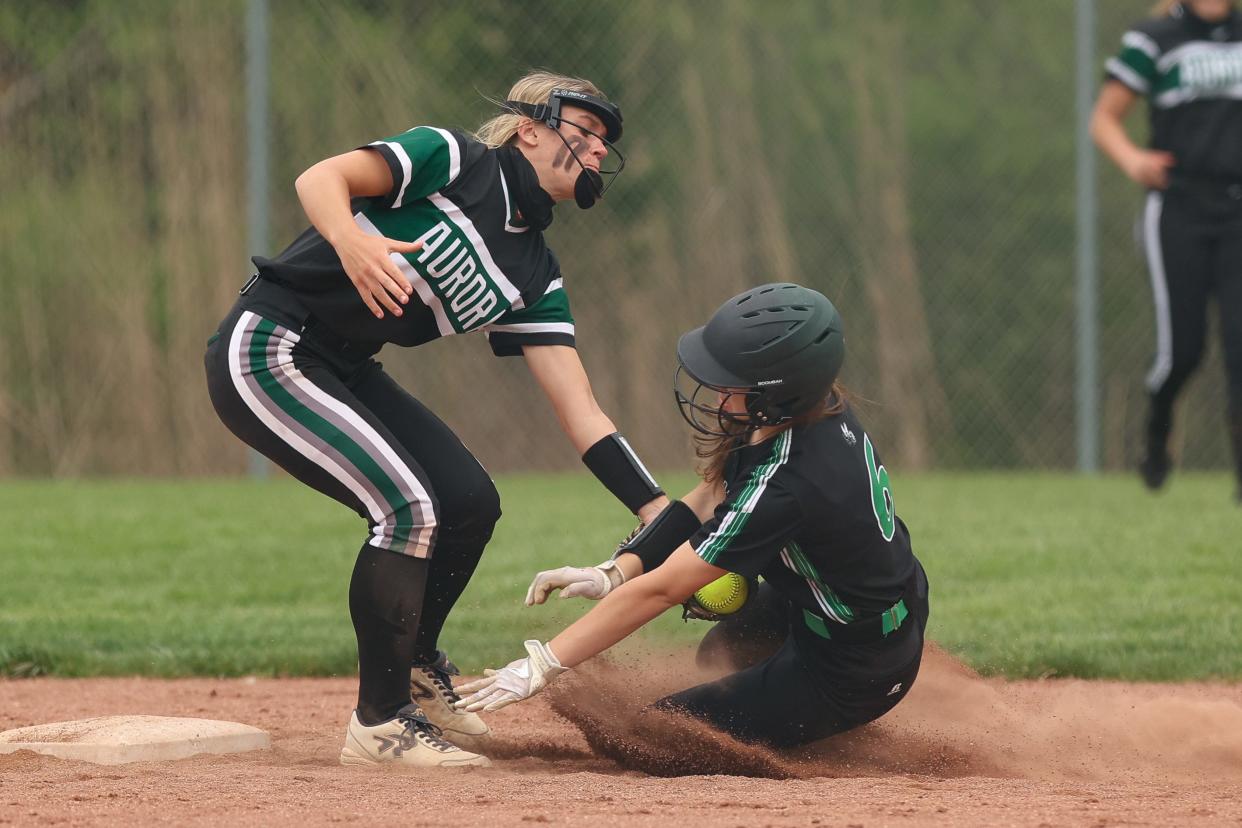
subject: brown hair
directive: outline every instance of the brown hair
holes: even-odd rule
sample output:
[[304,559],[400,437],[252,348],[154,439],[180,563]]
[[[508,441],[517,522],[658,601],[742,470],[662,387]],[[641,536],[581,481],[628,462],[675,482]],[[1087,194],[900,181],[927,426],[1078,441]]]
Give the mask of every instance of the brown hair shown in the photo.
[[1178,4],[1181,0],[1159,0],[1152,8],[1150,14],[1154,17],[1161,17],[1166,16],[1170,13],[1174,6]]
[[[743,445],[738,439],[745,434],[745,429],[739,425],[736,432],[725,436],[706,435],[696,432],[693,437],[695,453],[700,461],[696,470],[702,479],[709,484],[716,484],[722,480],[725,465],[730,453]],[[777,427],[773,434],[779,434],[787,430],[815,422],[826,417],[836,416],[846,410],[853,398],[851,392],[838,381],[834,381],[822,407],[804,413]]]
[[[565,89],[604,98],[602,92],[588,80],[535,69],[516,81],[505,99],[534,104],[546,103],[554,89]],[[516,133],[518,126],[527,117],[507,110],[482,124],[476,131],[474,137],[489,147],[500,147],[512,140]],[[503,107],[504,101],[492,101]]]

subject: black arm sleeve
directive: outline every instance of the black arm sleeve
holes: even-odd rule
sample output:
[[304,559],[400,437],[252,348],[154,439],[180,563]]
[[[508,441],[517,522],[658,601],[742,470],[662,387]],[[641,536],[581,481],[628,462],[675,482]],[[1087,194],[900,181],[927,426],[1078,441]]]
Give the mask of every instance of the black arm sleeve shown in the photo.
[[614,557],[626,552],[634,554],[643,562],[643,572],[650,572],[659,566],[679,547],[699,530],[701,523],[694,511],[681,501],[675,500],[655,518],[632,537],[619,546]]
[[582,456],[582,461],[603,484],[632,512],[637,513],[640,508],[664,493],[620,433],[614,433],[594,443]]

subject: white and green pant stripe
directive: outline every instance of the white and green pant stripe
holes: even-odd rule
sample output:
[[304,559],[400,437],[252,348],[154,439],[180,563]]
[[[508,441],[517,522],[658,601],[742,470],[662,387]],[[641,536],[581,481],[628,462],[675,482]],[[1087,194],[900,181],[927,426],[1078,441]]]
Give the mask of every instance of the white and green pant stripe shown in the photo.
[[242,401],[268,430],[297,452],[315,464],[349,490],[362,505],[370,523],[368,545],[418,557],[429,557],[437,528],[434,501],[414,470],[359,413],[309,380],[294,362],[293,349],[300,340],[299,334],[249,311],[242,313],[229,337],[229,369],[232,382]]

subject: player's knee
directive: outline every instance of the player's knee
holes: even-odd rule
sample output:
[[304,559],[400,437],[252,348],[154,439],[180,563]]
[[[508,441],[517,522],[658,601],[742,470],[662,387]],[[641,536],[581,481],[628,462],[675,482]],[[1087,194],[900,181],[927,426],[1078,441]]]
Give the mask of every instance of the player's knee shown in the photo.
[[449,487],[445,487],[437,492],[439,496],[439,530],[441,539],[447,536],[466,538],[489,537],[501,515],[500,496],[493,482],[480,468],[478,473]]
[[748,624],[741,619],[727,618],[717,624],[705,634],[696,652],[696,665],[702,669],[736,671],[748,668],[772,656],[783,644],[785,632],[765,628],[760,625]]
[[715,625],[705,634],[696,651],[696,665],[701,669],[720,669],[735,671],[742,668],[735,656],[733,644],[735,644],[721,627]]

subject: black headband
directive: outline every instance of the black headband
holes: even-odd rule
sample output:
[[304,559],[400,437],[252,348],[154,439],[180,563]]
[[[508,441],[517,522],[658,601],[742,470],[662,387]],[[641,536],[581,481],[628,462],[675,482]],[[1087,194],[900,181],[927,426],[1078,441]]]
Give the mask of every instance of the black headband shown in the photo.
[[505,108],[556,128],[562,119],[561,111],[562,105],[566,103],[589,111],[599,117],[605,128],[604,138],[610,143],[614,143],[620,139],[622,132],[622,115],[619,107],[601,97],[566,89],[554,89],[550,95],[547,103],[537,104],[509,100],[505,102]]

